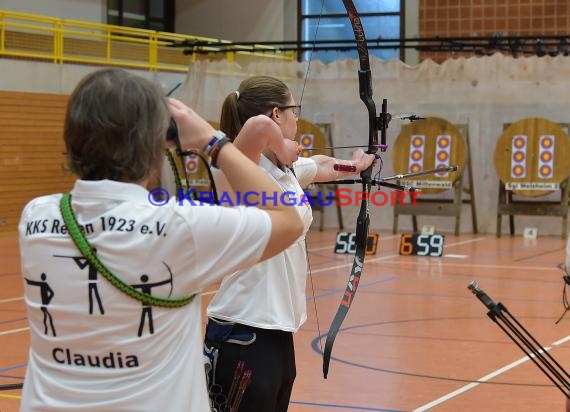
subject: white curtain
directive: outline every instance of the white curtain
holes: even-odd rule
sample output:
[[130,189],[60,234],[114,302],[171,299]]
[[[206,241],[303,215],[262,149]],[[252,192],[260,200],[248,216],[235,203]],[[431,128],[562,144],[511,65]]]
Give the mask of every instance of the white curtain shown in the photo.
[[[496,54],[492,56],[451,59],[439,65],[428,59],[414,68],[396,60],[384,61],[371,58],[374,98],[379,112],[383,97],[387,99],[389,113],[413,112],[421,116],[440,117],[457,124],[468,124],[472,153],[479,231],[485,233],[495,233],[498,181],[493,162],[495,142],[502,133],[504,123],[511,123],[529,117],[541,117],[557,122],[570,122],[570,57],[539,57],[517,58]],[[358,60],[344,60],[325,65],[317,61],[311,61],[309,74],[306,79],[307,63],[257,62],[241,67],[235,63],[199,61],[191,65],[180,97],[208,120],[218,120],[223,99],[238,87],[239,83],[246,77],[263,74],[278,77],[288,84],[297,102],[302,104],[302,117],[313,122],[330,122],[333,126],[334,145],[367,144],[367,114],[358,94]],[[525,226],[537,227],[540,235],[560,235],[561,217],[515,217],[517,233],[521,233]],[[371,228],[391,229],[394,212],[390,206],[371,209]],[[425,216],[419,218],[419,224],[435,224],[438,231],[453,232],[454,218]],[[402,123],[393,119],[388,130],[388,144],[393,143],[399,134]],[[466,204],[463,208],[461,233],[471,232],[471,214]],[[357,207],[344,207],[343,212],[348,228],[354,227]],[[383,156],[384,163],[383,176],[393,174],[390,148]],[[326,227],[335,227],[337,223],[335,209],[326,212]],[[411,218],[400,216],[400,230],[411,230]],[[336,152],[337,157],[350,157],[350,150]],[[542,200],[557,199],[558,195],[553,193]],[[503,219],[503,231],[506,235],[507,219]],[[437,197],[450,197],[452,193],[444,193]]]

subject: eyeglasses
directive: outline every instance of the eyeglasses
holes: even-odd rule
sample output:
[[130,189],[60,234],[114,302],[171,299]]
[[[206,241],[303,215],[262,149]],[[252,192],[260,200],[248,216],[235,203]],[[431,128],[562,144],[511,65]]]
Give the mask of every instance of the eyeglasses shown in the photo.
[[281,110],[292,109],[293,113],[295,116],[295,117],[299,118],[301,113],[301,105],[284,105],[282,106],[277,106],[277,108]]

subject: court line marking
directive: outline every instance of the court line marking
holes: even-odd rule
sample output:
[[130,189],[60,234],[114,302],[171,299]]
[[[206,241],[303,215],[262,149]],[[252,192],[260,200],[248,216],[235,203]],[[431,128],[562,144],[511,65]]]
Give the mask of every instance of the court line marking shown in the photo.
[[290,400],[289,405],[309,406],[326,407],[330,408],[347,410],[354,411],[356,410],[361,411],[391,412],[403,412],[405,411],[393,409],[378,408],[362,406],[351,405],[329,404],[324,403],[308,402],[296,401]]
[[24,299],[22,295],[21,297],[9,298],[0,300],[0,304],[4,303],[8,303],[16,301],[22,300]]
[[[501,265],[491,265],[468,263],[457,263],[450,261],[441,261],[442,266],[451,267],[468,267],[481,268],[496,269],[531,270],[552,270],[560,272],[560,269],[555,266],[544,267],[540,266],[523,266]],[[409,265],[417,265],[417,261],[394,260],[393,262],[387,262],[389,263],[393,263]]]
[[553,345],[558,346],[570,340],[570,335],[566,336],[566,337],[559,340],[553,343]]
[[489,236],[483,236],[485,237],[469,239],[464,241],[456,242],[449,244],[445,245],[445,248],[447,248],[464,244],[466,244],[481,241],[490,239],[489,238]]
[[9,334],[21,332],[29,330],[29,327],[23,327],[25,328],[11,329],[7,330],[2,332],[0,332],[0,336],[4,335],[8,335]]
[[21,399],[21,396],[17,395],[1,394],[0,393],[0,398],[18,399]]
[[[436,399],[413,410],[413,412],[421,412],[426,411],[451,399],[476,387],[482,383],[490,380],[519,365],[531,360],[528,356],[522,358],[488,374],[481,378],[477,379],[477,382],[473,382],[463,386],[458,389]],[[570,340],[570,335],[553,343],[552,345],[559,345],[569,340]],[[549,351],[552,347],[544,347],[545,351]]]
[[481,378],[477,379],[477,382],[473,382],[462,387],[441,397],[419,407],[413,410],[413,412],[421,412],[426,411],[457,396],[474,388],[482,383],[487,381],[529,360],[529,358],[525,357],[520,359]]

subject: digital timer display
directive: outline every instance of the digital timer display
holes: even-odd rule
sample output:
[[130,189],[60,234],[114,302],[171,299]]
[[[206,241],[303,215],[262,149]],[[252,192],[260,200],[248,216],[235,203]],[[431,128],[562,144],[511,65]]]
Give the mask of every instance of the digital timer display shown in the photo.
[[[334,253],[339,254],[355,254],[356,250],[356,234],[348,232],[338,232],[336,238],[335,244]],[[370,233],[367,239],[365,253],[368,255],[372,255],[376,254],[377,248],[378,238],[378,234]]]
[[440,257],[443,255],[444,241],[444,236],[439,234],[428,234],[408,233],[404,233],[401,237],[399,252],[400,255],[405,256],[425,256]]

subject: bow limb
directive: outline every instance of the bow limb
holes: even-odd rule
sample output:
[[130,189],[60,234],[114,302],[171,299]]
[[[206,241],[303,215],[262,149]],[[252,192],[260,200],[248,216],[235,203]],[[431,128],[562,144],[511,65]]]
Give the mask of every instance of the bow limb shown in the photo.
[[163,261],[164,262],[162,262],[167,269],[169,273],[169,277],[170,289],[168,296],[169,297],[171,297],[173,292],[173,274],[169,266]]
[[[363,269],[369,224],[369,198],[371,187],[371,180],[373,165],[360,173],[362,181],[362,190],[368,194],[362,202],[357,220],[356,235],[356,248],[354,260],[345,291],[338,309],[327,334],[323,356],[323,376],[327,379],[332,348],[337,334],[353,302]],[[367,44],[361,20],[355,7],[351,0],[342,0],[351,23],[357,44],[360,66],[358,73],[359,83],[359,94],[367,109],[369,121],[368,146],[367,153],[372,154],[376,153],[378,149],[378,126],[385,117],[379,120],[376,115],[376,109],[372,94],[372,86],[370,66]],[[381,150],[385,150],[385,131],[382,135],[382,145]],[[383,103],[383,114],[387,111]]]

